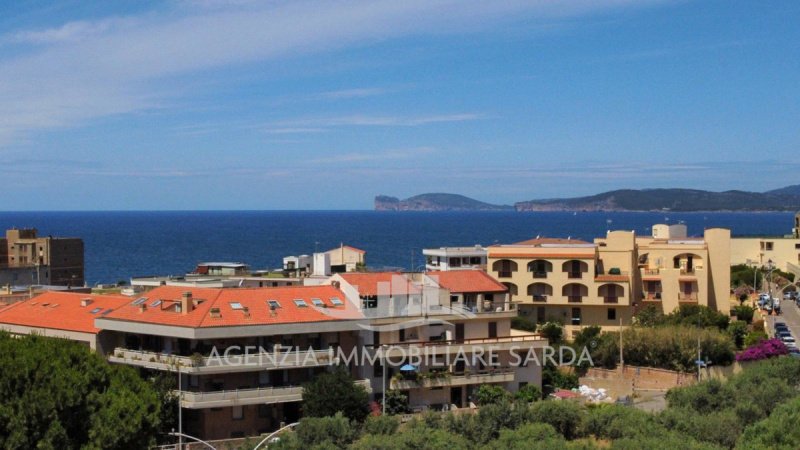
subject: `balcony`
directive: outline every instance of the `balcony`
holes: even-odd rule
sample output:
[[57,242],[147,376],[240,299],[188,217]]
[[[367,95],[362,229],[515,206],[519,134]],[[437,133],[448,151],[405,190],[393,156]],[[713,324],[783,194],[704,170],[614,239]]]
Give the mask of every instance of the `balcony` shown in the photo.
[[510,368],[497,368],[499,369],[474,372],[455,373],[443,372],[434,372],[420,373],[417,380],[399,379],[392,379],[390,388],[404,390],[452,386],[460,386],[493,383],[502,383],[514,381],[514,370]]
[[680,293],[679,292],[678,297],[679,302],[696,302],[698,301],[698,297],[697,293],[689,293],[691,294],[684,293]]
[[[469,354],[478,351],[486,353],[490,351],[506,351],[514,349],[525,349],[537,346],[542,347],[549,341],[537,334],[524,335],[490,338],[483,338],[459,340],[437,341],[421,341],[396,343],[383,345],[384,353],[381,358],[401,358],[407,356],[411,347],[415,348],[414,353],[430,355],[460,354]],[[379,347],[373,349],[378,352]]]
[[513,272],[509,271],[499,271],[498,274],[498,278],[511,278]]
[[582,303],[583,297],[584,296],[578,295],[568,295],[567,298],[569,303]]
[[644,295],[644,300],[651,301],[660,301],[661,299],[661,292],[645,292]]
[[547,295],[539,294],[533,294],[532,297],[533,301],[538,302],[546,302],[548,296]]
[[576,272],[572,271],[574,272],[567,272],[569,280],[570,279],[581,279],[582,277],[582,272]]
[[[243,405],[270,404],[302,401],[303,388],[299,386],[286,386],[282,387],[271,387],[251,389],[244,389],[225,391],[195,392],[187,391],[175,392],[176,395],[180,395],[182,407],[192,409],[238,406]],[[359,380],[355,383],[362,386],[369,392],[371,388],[369,380]]]
[[651,268],[653,269],[648,268],[643,270],[643,274],[646,276],[658,276],[660,273],[660,269],[658,268]]
[[603,297],[603,303],[606,304],[617,304],[619,301],[619,297],[615,296],[605,296],[607,297]]
[[538,279],[546,279],[547,277],[547,272],[545,271],[534,271],[533,273],[532,271],[533,278]]
[[193,374],[210,374],[285,369],[326,366],[337,362],[336,353],[333,348],[326,350],[296,350],[278,351],[270,353],[254,353],[246,355],[230,355],[226,357],[223,350],[219,357],[203,357],[199,355],[190,357],[171,355],[153,352],[129,350],[122,348],[116,348],[108,357],[109,362],[117,363],[157,370],[174,371],[179,367],[182,373]]

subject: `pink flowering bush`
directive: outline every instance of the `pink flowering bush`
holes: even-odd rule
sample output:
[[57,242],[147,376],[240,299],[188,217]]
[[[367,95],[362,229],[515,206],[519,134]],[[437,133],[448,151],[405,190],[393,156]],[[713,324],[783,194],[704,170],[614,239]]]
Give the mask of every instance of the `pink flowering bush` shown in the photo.
[[760,360],[782,355],[788,354],[788,349],[781,340],[775,338],[764,340],[754,345],[753,345],[736,355],[736,361],[753,361]]

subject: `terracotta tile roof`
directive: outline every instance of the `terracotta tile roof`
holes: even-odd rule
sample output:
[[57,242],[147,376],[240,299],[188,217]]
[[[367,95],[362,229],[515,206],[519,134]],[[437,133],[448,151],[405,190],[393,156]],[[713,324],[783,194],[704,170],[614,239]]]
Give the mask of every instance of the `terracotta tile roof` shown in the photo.
[[361,273],[351,272],[338,274],[348,283],[356,287],[360,297],[384,295],[403,295],[416,294],[420,293],[419,287],[407,277],[399,272],[367,272]]
[[[152,290],[144,294],[147,299],[143,304],[148,305],[144,311],[132,301],[108,315],[107,319],[196,328],[211,327],[304,323],[355,319],[363,317],[339,289],[329,285],[321,286],[298,286],[259,288],[225,288],[217,289],[164,286]],[[176,311],[184,292],[191,292],[194,308],[186,314]],[[269,300],[276,300],[279,306],[274,311],[270,309]],[[332,298],[337,298],[342,302],[341,306],[334,304]],[[297,305],[294,300],[302,300],[306,306]],[[322,303],[315,306],[315,299]]]
[[[119,308],[131,301],[129,297],[118,295],[96,295],[81,293],[69,293],[53,291],[49,291],[30,299],[13,304],[0,310],[0,325],[5,324],[98,334],[100,330],[94,326],[94,319],[108,315],[107,311]],[[82,299],[91,299],[91,303],[81,307]]]
[[535,238],[515,243],[514,245],[530,245],[534,246],[543,245],[553,245],[586,244],[590,244],[592,243],[581,240],[575,239],[551,238]]
[[606,274],[602,275],[595,276],[595,281],[602,282],[625,282],[629,281],[629,277],[626,275],[617,275]]
[[471,293],[494,292],[506,292],[507,288],[503,285],[481,270],[457,270],[453,271],[439,271],[427,272],[427,275],[437,282],[440,286],[449,290],[453,293]]

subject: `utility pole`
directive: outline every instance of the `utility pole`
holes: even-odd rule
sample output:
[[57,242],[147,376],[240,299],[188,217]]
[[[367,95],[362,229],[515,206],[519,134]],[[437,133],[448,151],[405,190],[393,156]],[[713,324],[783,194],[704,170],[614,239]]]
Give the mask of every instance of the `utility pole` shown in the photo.
[[624,374],[624,370],[623,347],[623,320],[620,316],[619,337],[619,356],[620,374],[622,375]]
[[388,359],[386,358],[385,349],[385,345],[381,347],[381,358],[383,359],[382,368],[382,415],[386,416],[386,380]]

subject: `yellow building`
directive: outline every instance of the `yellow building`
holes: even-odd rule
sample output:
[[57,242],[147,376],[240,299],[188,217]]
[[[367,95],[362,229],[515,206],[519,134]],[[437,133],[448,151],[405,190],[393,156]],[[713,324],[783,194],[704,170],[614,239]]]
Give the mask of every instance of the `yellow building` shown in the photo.
[[728,314],[730,231],[725,229],[708,229],[702,238],[687,238],[684,225],[655,225],[651,237],[638,237],[631,231],[613,231],[592,243],[571,239],[535,239],[508,245],[497,245],[488,248],[489,273],[509,288],[512,302],[517,304],[521,315],[527,316],[539,323],[550,320],[556,320],[565,323],[569,337],[585,326],[597,325],[610,330],[629,323],[636,307],[645,303],[660,305],[667,314],[683,303],[705,305]]
[[771,260],[778,269],[795,274],[796,279],[800,279],[800,212],[794,217],[794,226],[791,235],[783,237],[752,237],[732,238],[731,243],[731,265],[744,264],[751,266],[765,266]]

